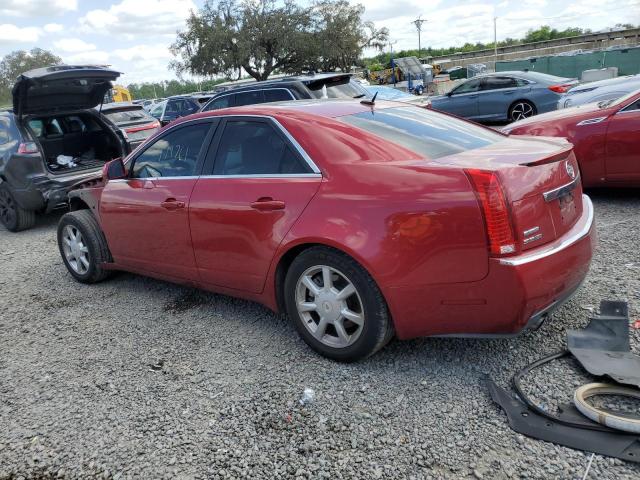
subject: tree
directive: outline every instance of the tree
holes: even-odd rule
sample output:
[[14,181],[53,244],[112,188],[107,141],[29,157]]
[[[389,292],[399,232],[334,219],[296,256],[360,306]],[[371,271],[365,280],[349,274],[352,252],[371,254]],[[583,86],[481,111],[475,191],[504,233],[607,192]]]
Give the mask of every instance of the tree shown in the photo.
[[302,7],[292,0],[277,1],[272,0],[208,0],[199,12],[191,14],[187,22],[187,28],[179,34],[171,49],[176,58],[170,65],[180,75],[185,72],[202,76],[222,75],[239,78],[244,71],[257,80],[266,80],[272,72],[296,73],[307,70],[333,70],[337,68],[348,70],[357,60],[364,48],[382,48],[388,37],[388,30],[376,29],[373,23],[361,21],[364,8],[360,5],[352,6],[345,0],[321,0],[309,7]]
[[62,59],[50,52],[39,48],[34,48],[29,51],[21,50],[12,52],[3,57],[0,63],[0,104],[11,103],[11,90],[18,76],[27,71],[37,68],[53,65],[57,65],[62,63]]

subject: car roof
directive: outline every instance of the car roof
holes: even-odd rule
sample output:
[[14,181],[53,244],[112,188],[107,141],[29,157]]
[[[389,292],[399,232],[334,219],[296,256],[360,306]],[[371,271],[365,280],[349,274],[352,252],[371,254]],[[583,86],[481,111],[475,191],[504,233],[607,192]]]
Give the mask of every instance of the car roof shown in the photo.
[[305,115],[333,118],[365,112],[370,112],[374,109],[383,109],[397,107],[411,107],[406,103],[382,100],[376,101],[374,106],[352,99],[315,99],[311,100],[301,100],[265,103],[226,108],[202,112],[179,119],[177,122],[187,119],[229,115],[266,116],[281,117]]
[[596,88],[606,87],[621,86],[628,84],[631,90],[633,89],[636,84],[640,84],[640,74],[635,75],[630,75],[618,77],[596,81],[583,84],[577,86],[571,89],[575,93],[585,90],[592,90]]
[[525,79],[540,80],[544,81],[565,80],[571,80],[567,77],[561,77],[541,72],[529,71],[525,71],[503,71],[497,72],[485,73],[471,77],[473,79],[478,78],[482,78],[498,76],[513,76],[520,77]]
[[100,108],[102,112],[111,110],[126,109],[128,110],[133,109],[143,109],[142,105],[130,102],[112,102],[103,104],[101,108],[97,107],[95,108]]
[[275,85],[284,85],[288,83],[303,82],[310,82],[339,77],[353,76],[349,73],[333,72],[327,73],[308,74],[300,75],[295,75],[276,78],[260,81],[245,83],[235,86],[232,85],[227,87],[225,91],[216,93],[215,96],[225,93],[234,93],[241,90],[250,90]]

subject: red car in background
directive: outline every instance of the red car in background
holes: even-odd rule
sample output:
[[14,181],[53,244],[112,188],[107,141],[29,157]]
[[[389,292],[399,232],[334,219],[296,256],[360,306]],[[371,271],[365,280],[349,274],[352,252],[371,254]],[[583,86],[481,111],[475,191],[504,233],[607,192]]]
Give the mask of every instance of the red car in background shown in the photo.
[[511,135],[528,135],[562,137],[567,138],[574,146],[574,151],[577,158],[584,187],[640,187],[640,90],[620,98],[559,110],[516,122],[505,127],[502,131]]
[[508,336],[537,326],[578,288],[588,271],[594,242],[592,203],[582,192],[572,147],[562,139],[510,138],[492,130],[433,111],[396,103],[347,100],[264,104],[199,113],[174,122],[133,152],[124,162],[117,160],[105,166],[103,178],[83,185],[69,194],[71,211],[60,219],[57,238],[62,258],[72,276],[84,284],[103,280],[112,270],[124,270],[261,302],[275,311],[286,312],[305,341],[320,354],[347,362],[373,354],[396,335],[401,339],[430,335]]

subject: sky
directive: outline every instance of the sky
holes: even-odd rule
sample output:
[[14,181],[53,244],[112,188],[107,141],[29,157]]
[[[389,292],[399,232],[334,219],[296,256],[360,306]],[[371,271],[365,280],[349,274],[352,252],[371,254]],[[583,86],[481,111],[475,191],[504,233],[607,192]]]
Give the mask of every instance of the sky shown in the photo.
[[[190,11],[202,6],[203,0],[0,0],[0,57],[15,50],[39,47],[52,51],[69,64],[107,64],[124,73],[118,83],[125,84],[137,82],[168,80],[176,77],[167,65],[173,57],[168,48],[175,39],[176,31],[183,28]],[[591,29],[596,31],[622,23],[640,24],[640,0],[495,0],[491,1],[423,0],[349,0],[365,6],[365,20],[374,21],[377,27],[388,27],[394,50],[418,47],[418,35],[412,21],[420,15],[428,21],[422,27],[422,47],[441,47],[493,41],[493,18],[497,17],[497,39],[522,37],[529,28],[536,28],[544,24],[560,29],[571,26]]]

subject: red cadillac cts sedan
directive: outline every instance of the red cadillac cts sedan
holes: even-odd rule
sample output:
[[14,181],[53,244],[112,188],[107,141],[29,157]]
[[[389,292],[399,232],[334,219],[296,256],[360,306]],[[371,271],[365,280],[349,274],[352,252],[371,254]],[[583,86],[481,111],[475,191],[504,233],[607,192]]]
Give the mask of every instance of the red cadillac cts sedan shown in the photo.
[[640,187],[640,91],[636,91],[621,98],[583,105],[538,115],[506,126],[502,131],[513,135],[528,135],[562,137],[567,138],[574,146],[574,150],[579,164],[583,187]]
[[170,124],[122,161],[112,161],[104,167],[103,178],[80,186],[70,194],[71,212],[61,218],[58,229],[59,250],[70,274],[82,283],[98,282],[114,270],[124,270],[261,302],[273,310],[287,313],[303,339],[316,351],[336,360],[351,361],[373,354],[395,335],[401,339],[439,335],[472,336],[508,336],[537,326],[578,288],[588,271],[594,245],[592,202],[583,194],[571,145],[562,139],[517,139],[437,112],[396,103],[348,100],[267,104],[220,110],[190,116]]

